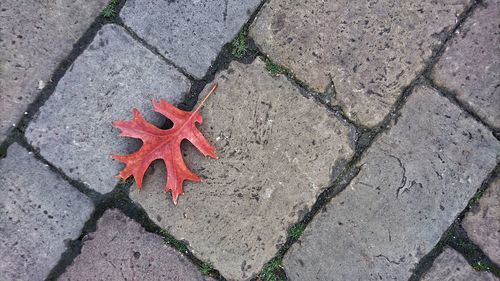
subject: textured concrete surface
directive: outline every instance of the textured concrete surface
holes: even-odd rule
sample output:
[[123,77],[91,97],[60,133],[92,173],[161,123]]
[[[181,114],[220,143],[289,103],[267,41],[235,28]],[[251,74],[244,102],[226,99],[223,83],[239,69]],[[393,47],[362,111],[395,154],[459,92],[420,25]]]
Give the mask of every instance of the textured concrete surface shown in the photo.
[[500,1],[485,1],[488,7],[478,7],[470,19],[468,19],[460,30],[460,34],[453,39],[433,71],[433,79],[440,85],[452,91],[460,101],[467,105],[473,110],[486,122],[495,128],[500,129],[500,29]]
[[490,259],[497,264],[500,264],[500,178],[496,178],[488,187],[479,201],[478,205],[473,206],[472,210],[464,217],[462,224],[470,239],[481,248]]
[[284,264],[287,275],[291,280],[407,280],[420,259],[432,249],[456,217],[466,206],[489,172],[494,169],[500,152],[500,144],[490,131],[433,90],[424,86],[416,88],[404,106],[397,123],[387,132],[380,136],[364,155],[359,164],[360,171],[347,188],[331,200],[309,225],[298,243],[294,244],[285,257]]
[[137,223],[128,218],[118,210],[111,209],[105,212],[98,222],[96,231],[89,234],[84,243],[80,254],[60,277],[60,281],[81,280],[173,280],[180,281],[213,280],[204,278],[195,266],[184,256],[166,244],[160,236],[147,232]]
[[19,121],[29,104],[34,101],[41,88],[50,80],[53,72],[61,61],[68,55],[77,41],[98,15],[108,1],[103,0],[45,1],[13,0],[6,0],[1,2],[0,17],[0,141],[2,142],[12,127]]
[[351,129],[315,102],[302,96],[296,88],[282,76],[274,77],[267,73],[263,62],[258,59],[249,66],[234,62],[214,79],[220,84],[217,93],[210,97],[201,112],[205,120],[200,129],[215,147],[219,160],[205,158],[191,147],[186,145],[186,163],[204,179],[202,183],[185,183],[185,194],[179,198],[179,204],[174,207],[169,194],[162,193],[166,178],[163,165],[156,165],[153,174],[146,175],[143,191],[134,190],[130,197],[142,206],[156,223],[165,228],[177,238],[186,240],[197,256],[211,263],[229,280],[249,279],[261,270],[263,265],[276,254],[279,246],[285,242],[288,227],[297,221],[312,205],[323,188],[329,185],[331,179],[353,154],[351,144]]
[[120,14],[126,25],[151,45],[158,49],[161,54],[178,66],[197,78],[202,78],[219,53],[223,45],[231,41],[262,0],[253,0],[239,1],[235,0],[175,1],[128,0]]
[[296,2],[275,0],[265,4],[253,25],[250,34],[262,51],[274,61],[291,69],[297,77],[315,90],[323,92],[333,83],[337,94],[332,99],[332,103],[341,106],[349,118],[366,126],[375,126],[386,116],[403,89],[423,70],[434,49],[442,44],[444,34],[455,25],[459,14],[463,12],[469,4],[469,0],[421,1],[398,1],[394,0],[372,1],[308,1]]
[[48,167],[37,160],[18,144],[12,144],[7,151],[7,157],[0,160],[0,280],[44,280],[60,258],[61,254],[66,250],[66,243],[79,237],[82,228],[93,210],[93,205],[88,198],[51,171]]
[[189,91],[190,83],[185,77],[126,34],[123,28],[115,25],[106,25],[100,30],[92,43],[74,63],[59,83],[55,91],[40,110],[40,114],[30,124],[26,133],[27,138],[33,146],[40,150],[41,155],[50,162],[61,169],[68,175],[83,182],[96,191],[103,193],[110,191],[118,181],[115,176],[123,165],[109,157],[113,154],[124,154],[137,148],[138,143],[133,140],[119,137],[119,130],[112,127],[111,121],[132,119],[132,108],[136,107],[149,119],[158,122],[163,119],[152,110],[151,100],[162,98],[174,103],[181,101],[185,92]]
[[472,281],[470,280],[479,281],[493,281],[498,280],[493,274],[486,272],[481,272],[475,271],[459,253],[452,249],[447,248],[434,262],[432,268],[422,277],[421,281]]

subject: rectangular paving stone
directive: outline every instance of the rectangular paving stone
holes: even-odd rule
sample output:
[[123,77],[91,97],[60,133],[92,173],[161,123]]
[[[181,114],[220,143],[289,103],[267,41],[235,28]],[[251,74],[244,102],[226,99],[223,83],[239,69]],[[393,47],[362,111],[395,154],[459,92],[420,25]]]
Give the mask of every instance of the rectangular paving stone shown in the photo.
[[477,205],[473,206],[470,212],[467,213],[462,222],[462,225],[466,231],[470,239],[481,248],[490,259],[497,264],[500,264],[500,179],[498,176],[488,187],[479,201]]
[[112,209],[106,211],[97,223],[97,230],[86,237],[81,252],[58,280],[159,280],[193,281],[214,280],[210,278],[205,278],[187,258],[166,244],[160,236],[147,232],[140,225],[117,210]]
[[481,272],[475,271],[459,253],[452,249],[447,248],[433,263],[432,268],[422,277],[421,281],[434,281],[438,280],[443,281],[466,281],[470,280],[479,281],[492,281],[499,280],[494,275],[488,272]]
[[53,1],[3,0],[0,11],[0,143],[4,140],[13,125],[18,123],[29,104],[33,102],[41,89],[49,80],[60,62],[68,56],[73,46],[103,9],[108,0],[95,0]]
[[268,73],[263,62],[258,59],[249,65],[234,62],[214,79],[220,84],[217,92],[209,98],[206,104],[201,110],[204,120],[201,131],[216,148],[217,160],[205,158],[190,145],[185,146],[186,164],[203,178],[203,183],[185,182],[185,194],[179,197],[178,206],[173,206],[170,193],[163,193],[166,177],[164,164],[155,165],[152,174],[146,175],[143,190],[134,189],[130,195],[133,200],[141,205],[155,222],[178,238],[185,240],[196,255],[211,264],[230,280],[245,280],[255,276],[266,262],[276,254],[279,246],[285,242],[288,228],[308,211],[322,190],[330,184],[333,176],[353,155],[352,139],[353,129],[338,119],[312,99],[305,98],[284,76],[274,77]]
[[408,99],[396,124],[387,132],[383,133],[365,153],[359,163],[360,172],[342,192],[331,200],[313,220],[297,243],[293,245],[284,257],[284,266],[288,277],[292,280],[408,280],[419,260],[435,246],[444,232],[468,203],[490,171],[494,169],[500,153],[500,144],[490,131],[435,91],[425,86],[418,86]]
[[61,255],[66,249],[66,243],[79,237],[85,222],[89,219],[94,207],[90,200],[60,177],[52,172],[49,167],[36,160],[33,155],[14,142],[8,149],[6,158],[0,160],[0,280],[44,280],[60,259]]
[[119,137],[119,130],[112,127],[111,122],[117,120],[124,120],[132,118],[132,108],[136,107],[149,119],[160,125],[163,119],[152,110],[151,100],[161,98],[177,104],[189,89],[190,85],[189,80],[129,36],[123,28],[115,25],[106,25],[98,33],[92,43],[77,59],[60,81],[55,91],[44,105],[40,108],[40,112],[27,128],[26,137],[33,146],[40,150],[41,155],[50,162],[61,169],[69,176],[83,182],[96,191],[103,193],[110,191],[119,180],[114,177],[121,168],[122,164],[111,159],[112,154],[125,154],[136,149],[139,142]]
[[260,3],[262,0],[248,0],[244,1],[228,0],[180,1],[129,0],[128,0],[122,10],[120,16],[126,25],[160,52],[164,56],[196,78],[202,78],[210,67],[224,45],[232,40]]
[[365,126],[372,127],[380,123],[387,114],[404,88],[409,85],[424,68],[434,49],[442,44],[444,34],[454,26],[459,16],[472,1],[467,0],[421,1],[402,1],[392,0],[370,1],[303,1],[299,2],[278,0],[273,0],[263,6],[251,28],[250,35],[262,51],[274,61],[290,69],[298,78],[317,91],[324,92],[333,84],[337,93],[332,98],[332,104],[341,106],[347,116]]
[[457,99],[464,103],[477,113],[484,121],[495,128],[500,129],[500,29],[500,1],[496,0],[484,1],[487,7],[479,6],[471,17],[465,21],[464,26],[460,29],[460,33],[455,36],[432,72],[432,77],[437,84],[450,90],[456,95]]

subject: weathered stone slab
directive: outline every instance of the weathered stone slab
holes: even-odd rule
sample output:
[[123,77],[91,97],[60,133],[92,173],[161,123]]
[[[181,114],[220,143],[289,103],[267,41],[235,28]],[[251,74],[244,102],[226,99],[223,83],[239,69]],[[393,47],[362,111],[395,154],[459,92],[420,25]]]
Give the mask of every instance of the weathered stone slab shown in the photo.
[[260,48],[274,61],[291,69],[296,76],[315,90],[324,92],[332,82],[336,90],[336,94],[332,99],[332,103],[341,106],[349,118],[367,126],[375,126],[388,114],[395,101],[402,91],[424,68],[434,49],[442,43],[442,34],[452,28],[456,23],[458,15],[464,11],[469,4],[470,0],[420,1],[400,1],[394,0],[372,1],[308,1],[294,2],[277,0],[266,3],[252,27],[250,34]]
[[443,233],[467,204],[489,172],[494,169],[500,152],[500,144],[490,131],[433,90],[424,86],[416,88],[403,108],[397,123],[387,132],[383,133],[367,151],[359,163],[360,171],[347,188],[334,198],[313,220],[298,243],[294,244],[283,260],[285,269],[290,280],[408,280],[414,267],[438,242]]
[[2,142],[12,127],[19,121],[29,104],[33,102],[40,89],[48,82],[57,66],[70,52],[75,44],[109,0],[99,0],[51,1],[7,0],[2,2],[0,13],[0,131],[0,142]]
[[436,83],[451,90],[459,100],[471,107],[485,122],[500,130],[500,28],[500,0],[485,1],[487,7],[479,6],[472,16],[466,21],[459,34],[455,36],[439,61],[433,70],[433,78]]
[[174,280],[183,281],[206,280],[193,264],[183,255],[167,245],[160,236],[147,232],[138,224],[117,210],[107,210],[98,222],[96,232],[89,234],[82,248],[81,253],[66,270],[58,280]]
[[131,29],[150,44],[158,49],[161,54],[198,79],[203,77],[220,51],[223,45],[231,41],[239,31],[243,24],[247,22],[253,12],[262,0],[248,0],[244,1],[228,0],[180,1],[129,0],[128,0],[119,15]]
[[0,160],[0,280],[44,280],[50,271],[58,262],[62,253],[66,250],[66,243],[79,237],[82,228],[93,210],[93,204],[88,198],[51,171],[48,167],[39,162],[22,147],[14,143],[9,147],[6,158]]
[[500,264],[500,178],[496,178],[489,186],[479,201],[478,205],[473,207],[471,211],[467,213],[462,222],[463,226],[471,240],[479,246],[491,260],[497,264]]
[[444,281],[467,281],[471,280],[478,281],[492,281],[499,280],[494,275],[488,272],[481,272],[475,271],[459,253],[452,249],[447,248],[434,262],[432,268],[422,277],[421,281],[433,281],[437,280]]
[[196,255],[212,264],[229,280],[249,279],[257,273],[267,261],[275,255],[280,244],[285,243],[288,227],[299,219],[312,205],[323,188],[329,185],[333,176],[353,155],[350,136],[352,128],[343,123],[314,101],[306,98],[283,76],[273,77],[265,69],[264,62],[257,60],[250,65],[234,62],[214,80],[219,83],[219,89],[201,110],[205,121],[200,129],[210,142],[215,145],[219,160],[205,158],[190,146],[186,146],[186,163],[204,179],[202,183],[185,183],[185,194],[179,198],[178,206],[173,205],[170,194],[163,194],[166,176],[163,164],[157,165],[152,174],[146,176],[143,190],[131,192],[131,198],[143,206],[152,219],[179,239],[185,239]]
[[162,98],[174,103],[181,101],[185,92],[189,91],[190,83],[185,77],[130,37],[123,28],[115,25],[106,25],[100,30],[92,43],[73,64],[59,83],[54,93],[41,109],[39,114],[29,126],[26,133],[28,139],[46,159],[61,169],[68,175],[85,183],[91,188],[102,193],[110,191],[118,181],[115,176],[123,165],[109,157],[113,154],[125,154],[136,149],[138,143],[133,140],[119,137],[119,130],[112,127],[111,122],[117,120],[132,119],[132,108],[137,107],[146,117],[158,123],[162,118],[152,110],[151,100]]

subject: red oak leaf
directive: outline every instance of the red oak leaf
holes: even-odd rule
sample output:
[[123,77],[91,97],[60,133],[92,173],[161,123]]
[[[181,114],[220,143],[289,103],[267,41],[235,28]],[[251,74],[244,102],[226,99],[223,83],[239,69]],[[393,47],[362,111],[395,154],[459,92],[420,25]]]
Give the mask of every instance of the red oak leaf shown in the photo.
[[193,112],[189,112],[178,109],[173,105],[162,99],[158,102],[153,101],[154,112],[155,111],[165,116],[173,122],[173,127],[166,130],[160,129],[153,125],[147,122],[136,108],[133,109],[134,116],[132,120],[128,121],[117,121],[113,122],[113,126],[121,130],[120,136],[142,139],[143,144],[139,150],[129,155],[116,155],[112,157],[126,164],[125,168],[121,171],[117,177],[124,179],[133,176],[139,189],[141,190],[144,174],[147,169],[154,160],[160,159],[164,161],[167,171],[167,181],[164,191],[171,190],[174,204],[177,204],[177,199],[179,195],[183,194],[183,180],[189,180],[197,182],[201,181],[200,177],[188,169],[183,159],[180,146],[182,140],[189,140],[202,154],[216,159],[215,150],[196,127],[195,123],[202,124],[202,117],[199,110],[206,100],[217,88],[216,83],[201,103]]

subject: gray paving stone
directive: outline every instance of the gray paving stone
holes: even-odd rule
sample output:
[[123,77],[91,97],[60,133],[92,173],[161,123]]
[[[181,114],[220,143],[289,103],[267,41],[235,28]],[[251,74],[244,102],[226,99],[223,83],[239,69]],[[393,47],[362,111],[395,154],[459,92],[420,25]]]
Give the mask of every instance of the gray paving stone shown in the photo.
[[491,260],[497,264],[500,264],[500,178],[496,178],[489,186],[479,201],[479,204],[473,207],[471,211],[467,213],[462,222],[463,227],[467,232],[470,239],[479,246]]
[[109,0],[100,0],[50,1],[6,0],[1,3],[0,19],[0,142],[4,140],[13,124],[17,124],[29,104],[34,101],[41,87],[49,81],[52,74],[58,65],[70,52],[77,41]]
[[205,121],[200,129],[216,149],[219,159],[205,158],[190,146],[186,146],[186,164],[203,178],[203,183],[185,183],[185,194],[179,198],[178,206],[173,206],[170,193],[163,194],[166,176],[163,164],[156,165],[152,174],[146,175],[143,191],[132,190],[131,198],[144,207],[152,219],[179,239],[184,239],[197,256],[212,263],[225,277],[231,280],[248,279],[257,274],[264,264],[276,254],[279,246],[285,242],[288,228],[309,210],[318,195],[331,181],[332,175],[352,157],[353,150],[350,144],[351,129],[312,100],[306,98],[283,76],[273,77],[265,69],[264,63],[258,59],[253,64],[247,65],[234,62],[214,80],[219,83],[219,89],[215,95],[210,97],[201,111]]
[[433,70],[432,76],[438,85],[445,87],[455,93],[457,98],[471,108],[486,122],[500,130],[500,23],[500,1],[485,1],[487,8],[479,6],[472,16],[465,23],[458,34],[454,38]]
[[443,281],[492,281],[499,280],[494,275],[488,272],[481,272],[475,271],[459,253],[452,249],[447,248],[434,262],[432,268],[422,277],[421,281],[434,281],[438,280]]
[[139,224],[128,218],[118,210],[107,210],[97,224],[97,229],[94,233],[90,233],[85,240],[80,254],[66,270],[58,280],[173,280],[183,281],[206,280],[194,265],[183,255],[167,245],[160,236],[147,232]]
[[50,271],[58,262],[62,253],[66,250],[66,243],[79,237],[83,225],[88,220],[93,209],[93,204],[88,198],[51,171],[48,167],[38,161],[23,148],[15,143],[9,147],[6,158],[0,160],[0,224],[0,280],[44,280]]
[[489,172],[495,168],[500,152],[500,144],[490,131],[433,90],[424,86],[416,88],[403,108],[397,123],[387,132],[383,133],[367,151],[360,161],[360,172],[344,191],[331,200],[310,224],[298,243],[294,244],[283,260],[285,269],[290,280],[408,280],[415,266],[438,242],[442,234],[465,207]]
[[92,43],[74,63],[60,81],[54,93],[41,109],[40,113],[28,127],[26,135],[31,144],[39,149],[44,158],[63,170],[70,177],[80,180],[96,191],[103,193],[110,191],[118,181],[115,176],[123,165],[109,157],[114,154],[125,154],[136,149],[139,143],[132,140],[119,137],[119,130],[112,127],[111,122],[117,120],[124,120],[132,118],[132,108],[137,107],[146,117],[158,123],[162,118],[152,110],[151,100],[162,98],[174,103],[180,102],[190,86],[190,82],[181,74],[130,37],[123,28],[115,25],[106,25],[100,30]]
[[376,125],[386,116],[403,89],[421,72],[432,54],[432,50],[442,44],[443,34],[455,25],[459,14],[469,5],[470,0],[420,1],[401,1],[393,0],[371,1],[306,1],[296,2],[275,0],[265,4],[253,25],[250,34],[262,51],[274,61],[291,69],[296,76],[314,89],[323,92],[333,83],[337,93],[332,99],[332,104],[341,106],[349,118],[369,127]]
[[132,0],[128,0],[120,14],[126,25],[153,46],[157,48],[161,54],[192,75],[197,78],[202,78],[219,53],[223,45],[232,40],[260,3],[262,0],[249,0],[243,1],[229,0],[178,1]]

